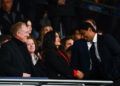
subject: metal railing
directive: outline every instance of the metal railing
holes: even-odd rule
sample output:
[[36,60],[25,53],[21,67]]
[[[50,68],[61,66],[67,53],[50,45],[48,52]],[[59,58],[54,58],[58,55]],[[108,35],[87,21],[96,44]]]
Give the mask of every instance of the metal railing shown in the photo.
[[27,85],[31,86],[32,85],[37,86],[41,86],[45,85],[46,86],[51,86],[49,85],[54,86],[52,85],[61,86],[85,86],[87,83],[87,86],[92,85],[93,86],[104,85],[113,84],[113,81],[98,80],[76,80],[62,79],[52,79],[42,78],[44,79],[40,78],[17,78],[19,77],[15,78],[9,78],[5,77],[7,78],[0,78],[0,86],[15,86],[13,85],[17,86],[15,85],[19,86],[23,85],[21,86]]

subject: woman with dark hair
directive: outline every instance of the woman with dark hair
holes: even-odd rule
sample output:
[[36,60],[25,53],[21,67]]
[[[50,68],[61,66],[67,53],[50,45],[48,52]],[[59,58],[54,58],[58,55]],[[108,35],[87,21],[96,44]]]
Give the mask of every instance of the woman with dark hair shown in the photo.
[[36,29],[32,27],[32,21],[31,20],[26,18],[26,19],[23,20],[22,22],[23,22],[27,25],[28,31],[28,33],[36,39],[38,39],[39,33],[35,30]]
[[61,43],[60,42],[60,38],[58,33],[54,31],[51,31],[47,33],[44,38],[43,43],[43,59],[47,69],[47,72],[46,70],[48,78],[56,78],[54,79],[59,78],[70,79],[77,78],[82,79],[84,76],[85,75],[81,72],[77,70],[73,70],[70,66],[70,64],[67,58],[61,50],[59,50],[59,47]]

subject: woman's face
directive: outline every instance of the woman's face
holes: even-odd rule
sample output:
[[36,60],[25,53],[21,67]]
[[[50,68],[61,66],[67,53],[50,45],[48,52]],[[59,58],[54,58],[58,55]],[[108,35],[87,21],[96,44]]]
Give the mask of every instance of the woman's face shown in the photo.
[[44,36],[46,34],[52,30],[52,27],[48,26],[47,25],[44,29],[43,34]]
[[27,47],[29,52],[32,53],[36,52],[35,51],[35,44],[33,40],[32,39],[28,39],[26,43],[27,43]]
[[59,34],[56,32],[55,35],[55,45],[57,48],[61,45],[60,40]]
[[32,24],[30,20],[28,20],[27,23],[28,32],[31,33],[32,31]]

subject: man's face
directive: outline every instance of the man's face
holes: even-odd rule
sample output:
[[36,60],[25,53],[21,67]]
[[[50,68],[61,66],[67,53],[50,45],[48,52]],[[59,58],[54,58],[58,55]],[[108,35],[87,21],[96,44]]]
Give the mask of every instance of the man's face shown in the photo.
[[10,11],[13,5],[13,2],[10,0],[3,0],[2,7],[4,10],[8,12],[9,11]]
[[29,35],[29,32],[27,26],[23,24],[21,27],[21,28],[17,33],[17,35],[20,41],[21,40],[22,42],[26,42]]
[[90,28],[87,30],[81,29],[80,32],[85,40],[89,42],[91,42],[92,41],[94,36],[93,36],[92,32],[93,33],[91,29]]

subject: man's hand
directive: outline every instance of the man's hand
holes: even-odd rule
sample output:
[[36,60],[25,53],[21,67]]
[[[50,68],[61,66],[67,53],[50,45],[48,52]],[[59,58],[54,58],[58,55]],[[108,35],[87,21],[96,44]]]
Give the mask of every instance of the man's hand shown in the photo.
[[83,79],[84,77],[84,73],[78,70],[77,71],[77,78],[79,79]]
[[23,73],[23,77],[31,77],[31,74],[25,73]]

